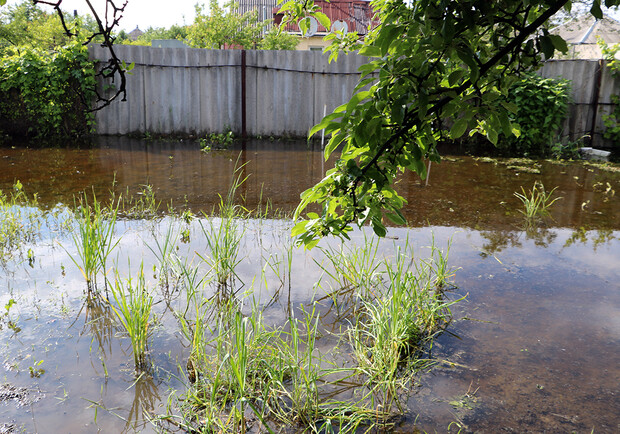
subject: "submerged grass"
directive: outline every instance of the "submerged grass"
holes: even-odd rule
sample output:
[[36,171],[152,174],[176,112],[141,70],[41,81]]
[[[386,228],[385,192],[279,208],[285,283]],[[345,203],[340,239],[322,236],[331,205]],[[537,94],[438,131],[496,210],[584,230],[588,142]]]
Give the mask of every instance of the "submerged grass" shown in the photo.
[[[331,292],[306,306],[290,304],[290,290],[285,324],[269,325],[262,314],[266,307],[253,299],[253,283],[245,295],[233,286],[239,278],[236,270],[242,259],[241,245],[246,229],[243,219],[251,214],[234,200],[238,189],[245,180],[241,168],[235,170],[230,190],[212,213],[218,217],[199,220],[208,248],[201,262],[178,253],[181,220],[174,219],[150,248],[157,261],[156,275],[166,299],[172,288],[185,294],[185,305],[175,305],[167,298],[167,308],[174,309],[188,347],[188,356],[182,368],[187,378],[187,389],[167,415],[159,416],[159,422],[168,422],[189,432],[231,432],[291,430],[309,432],[353,432],[388,429],[395,418],[405,411],[404,402],[418,374],[434,363],[427,354],[432,341],[451,321],[450,307],[459,300],[450,300],[446,294],[453,271],[448,265],[449,244],[445,253],[432,242],[430,257],[417,260],[409,247],[395,248],[394,260],[380,259],[379,238],[364,235],[361,246],[347,245],[321,250],[325,261],[317,263],[332,282]],[[142,263],[137,275],[124,279],[116,271],[105,281],[112,294],[106,299],[97,292],[87,294],[104,303],[100,310],[113,312],[114,322],[130,337],[136,375],[141,375],[150,368],[148,349],[155,319],[153,314],[154,294],[148,289]],[[106,274],[108,258],[119,243],[114,234],[121,200],[108,208],[84,195],[76,206],[74,243],[78,252],[70,258],[82,272],[90,290],[96,288],[96,278]],[[283,286],[293,287],[293,242],[283,243],[279,240],[280,254],[271,251],[264,267],[270,267]],[[338,327],[326,327],[334,319],[322,310],[329,303],[354,307],[337,316]],[[112,332],[96,338],[103,354],[109,346]],[[214,292],[211,282],[219,284]]]
[[72,232],[72,237],[77,250],[77,256],[72,255],[65,249],[74,263],[80,270],[87,283],[89,291],[96,289],[96,279],[99,272],[106,272],[108,258],[121,239],[114,240],[114,234],[117,218],[118,206],[112,206],[108,209],[103,208],[93,193],[92,205],[89,205],[88,198],[85,193],[79,200],[76,210],[75,218],[77,225],[77,233]]
[[[326,256],[334,267],[323,266],[337,282],[350,288],[359,305],[340,330],[325,332],[319,303],[293,310],[285,325],[270,326],[265,323],[262,307],[252,300],[249,312],[243,313],[248,298],[238,298],[230,293],[223,297],[205,299],[204,291],[195,290],[187,301],[192,305],[178,315],[184,335],[191,347],[187,364],[188,392],[177,400],[181,414],[161,416],[160,421],[168,421],[191,432],[244,432],[249,429],[273,432],[285,427],[302,432],[354,432],[389,428],[393,417],[405,412],[404,400],[420,371],[427,369],[434,363],[427,355],[432,341],[451,321],[450,307],[460,300],[449,300],[444,292],[453,273],[447,264],[449,247],[445,253],[432,244],[430,259],[414,260],[412,251],[397,248],[394,261],[378,261],[377,256],[378,240],[365,237],[364,247],[329,251]],[[321,352],[323,339],[328,341],[329,357]],[[344,295],[341,290],[334,300]]]
[[219,219],[208,219],[205,226],[201,220],[200,224],[208,246],[209,254],[201,257],[211,268],[219,285],[223,287],[232,287],[234,281],[238,276],[235,270],[241,261],[239,257],[240,245],[244,230],[239,221],[247,210],[234,202],[238,188],[246,181],[247,177],[243,177],[243,169],[245,164],[235,169],[232,183],[225,199],[220,194],[220,202],[217,210],[214,209],[213,214],[218,215]]
[[32,199],[27,196],[20,181],[16,181],[11,190],[6,193],[0,190],[0,260],[4,261],[10,258],[14,252],[22,243],[32,241],[38,233],[41,225],[42,216],[37,207],[37,195],[35,194]]
[[126,332],[130,337],[136,373],[148,369],[148,361],[147,356],[149,335],[152,329],[151,325],[153,321],[151,314],[153,303],[153,297],[149,292],[146,286],[143,270],[143,265],[141,264],[137,278],[122,279],[117,273],[114,281],[111,286],[111,290],[115,303],[110,306]]
[[524,210],[519,210],[530,221],[537,218],[549,216],[549,209],[556,201],[561,199],[561,197],[552,198],[552,196],[557,187],[548,192],[547,193],[544,186],[541,182],[536,181],[531,189],[527,194],[523,187],[521,187],[521,193],[515,191],[514,195],[524,204]]

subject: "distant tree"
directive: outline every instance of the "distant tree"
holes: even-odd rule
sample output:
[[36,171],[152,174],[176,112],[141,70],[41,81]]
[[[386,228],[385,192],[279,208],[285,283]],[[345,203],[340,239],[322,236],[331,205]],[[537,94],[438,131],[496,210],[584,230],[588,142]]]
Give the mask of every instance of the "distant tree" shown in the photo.
[[161,27],[150,27],[139,36],[136,41],[132,41],[127,37],[120,43],[139,45],[151,45],[153,39],[167,39],[186,40],[188,33],[188,27],[186,26],[173,25],[169,28]]
[[237,5],[233,2],[226,3],[223,7],[219,5],[217,0],[210,0],[208,13],[205,13],[204,5],[196,4],[196,16],[193,24],[189,26],[187,41],[191,47],[201,48],[220,49],[232,47],[239,48],[253,48],[259,42],[261,34],[266,23],[257,21],[257,11],[252,11],[241,14],[235,12]]
[[[56,13],[48,13],[28,0],[24,0],[20,4],[3,7],[0,13],[0,49],[23,47],[29,47],[50,50],[68,43],[71,38],[66,33],[60,18]],[[80,39],[85,40],[96,29],[96,25],[91,16],[84,17],[69,15],[65,23]]]
[[274,26],[270,31],[265,34],[262,40],[258,43],[258,48],[265,50],[294,50],[299,42],[298,38],[294,35],[285,32]]

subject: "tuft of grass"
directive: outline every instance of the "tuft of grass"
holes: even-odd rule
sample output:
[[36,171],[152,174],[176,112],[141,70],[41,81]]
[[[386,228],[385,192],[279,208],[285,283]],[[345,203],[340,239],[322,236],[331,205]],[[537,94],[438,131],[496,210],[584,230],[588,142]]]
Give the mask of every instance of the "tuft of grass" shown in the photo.
[[111,191],[111,203],[115,203],[119,214],[127,218],[136,219],[150,219],[154,218],[158,215],[161,205],[161,201],[157,200],[152,185],[148,184],[143,184],[134,196],[130,192],[129,187],[126,187],[125,193],[119,195],[117,199],[113,188]]
[[541,217],[550,216],[549,209],[556,201],[561,199],[561,197],[551,198],[557,187],[548,192],[546,192],[544,185],[537,180],[530,191],[526,193],[523,187],[521,187],[521,193],[515,191],[514,195],[524,204],[524,210],[519,210],[529,221]]
[[41,224],[41,214],[36,207],[38,205],[36,193],[32,199],[27,196],[19,179],[14,184],[12,189],[7,193],[0,190],[0,259],[4,261],[11,257],[13,252],[23,243],[34,240],[39,231]]
[[449,323],[451,316],[449,306],[455,302],[446,301],[443,294],[433,283],[432,273],[427,264],[418,264],[412,269],[410,258],[399,251],[395,263],[386,262],[387,278],[387,286],[375,297],[366,297],[362,301],[365,312],[358,319],[349,333],[358,367],[359,374],[367,377],[370,384],[374,384],[377,391],[382,391],[383,405],[388,409],[398,390],[405,387],[414,374],[429,367],[431,362],[422,356],[428,342]]
[[[282,429],[298,432],[334,432],[347,433],[389,430],[394,420],[405,411],[405,401],[419,373],[434,364],[429,354],[433,339],[449,325],[452,318],[450,307],[462,299],[451,300],[446,291],[454,271],[448,266],[450,246],[442,251],[432,239],[430,258],[416,259],[409,247],[397,248],[393,260],[378,260],[378,239],[367,237],[361,247],[325,250],[327,261],[320,265],[341,288],[332,297],[338,304],[343,296],[350,298],[356,307],[345,316],[337,318],[341,327],[325,328],[326,318],[333,321],[333,315],[322,311],[321,299],[310,306],[289,306],[287,323],[279,326],[266,325],[263,315],[264,308],[254,300],[246,304],[246,297],[252,293],[253,285],[245,295],[224,291],[206,299],[195,267],[185,261],[177,264],[187,287],[188,306],[176,314],[190,350],[185,368],[188,381],[187,392],[178,398],[178,407],[158,419],[190,432],[245,432],[253,419],[253,430],[272,432]],[[275,268],[290,260],[285,256],[265,266]],[[329,348],[329,356],[321,352],[322,347]]]
[[151,331],[150,327],[153,321],[151,314],[153,299],[146,286],[143,270],[143,264],[141,264],[137,278],[122,279],[117,273],[114,282],[111,286],[111,290],[115,303],[111,307],[116,316],[131,339],[132,350],[134,358],[134,363],[136,372],[145,371],[148,367],[147,355],[148,347],[148,341]]
[[229,287],[238,276],[234,270],[241,261],[239,257],[240,245],[244,230],[238,222],[247,210],[243,207],[235,203],[235,197],[238,189],[247,179],[242,172],[244,165],[235,169],[232,183],[225,199],[220,195],[219,211],[212,214],[220,215],[218,219],[213,218],[207,219],[206,227],[200,222],[203,233],[206,239],[210,254],[206,256],[200,256],[213,270],[217,282],[223,287]]
[[65,249],[74,263],[81,271],[87,283],[89,291],[96,288],[96,276],[101,271],[106,272],[108,258],[121,239],[113,240],[118,208],[112,207],[108,210],[103,209],[94,194],[92,205],[89,205],[87,196],[85,194],[79,201],[76,212],[77,233],[72,232],[72,237],[77,249],[77,257],[73,256]]
[[170,290],[170,283],[169,279],[171,274],[174,257],[174,251],[176,240],[179,239],[179,229],[175,227],[173,219],[169,224],[167,229],[161,241],[155,235],[155,247],[147,246],[156,257],[159,263],[158,275],[160,284],[166,292]]

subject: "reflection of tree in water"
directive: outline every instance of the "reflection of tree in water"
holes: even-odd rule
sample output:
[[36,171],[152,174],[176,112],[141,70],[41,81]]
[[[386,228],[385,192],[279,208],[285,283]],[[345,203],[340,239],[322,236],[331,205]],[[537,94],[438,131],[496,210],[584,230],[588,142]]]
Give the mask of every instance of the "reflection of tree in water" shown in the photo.
[[523,246],[519,239],[520,231],[511,230],[503,230],[499,231],[483,231],[479,234],[488,241],[483,245],[480,254],[483,258],[494,255],[496,253],[500,252],[509,247],[515,247],[519,248]]
[[593,249],[596,253],[597,248],[602,245],[608,243],[616,238],[612,229],[601,229],[594,231],[582,226],[573,232],[569,238],[566,241],[563,247],[566,248],[576,243],[586,244],[590,238],[592,242]]
[[529,225],[525,227],[525,231],[526,239],[534,241],[535,245],[541,247],[547,247],[554,241],[557,236],[557,233],[548,229],[547,227],[538,227],[533,225]]
[[539,227],[535,225],[527,225],[522,231],[512,230],[490,231],[482,231],[480,235],[488,241],[483,244],[480,254],[483,258],[490,256],[502,251],[507,248],[520,248],[523,246],[521,238],[525,233],[525,239],[533,241],[536,246],[543,247],[548,247],[554,241],[557,236],[555,232],[546,227]]
[[159,383],[155,381],[153,377],[143,372],[134,382],[131,387],[134,389],[134,397],[131,408],[127,417],[123,433],[134,432],[148,423],[148,416],[154,414],[154,409],[156,405],[160,400],[160,396],[158,392]]

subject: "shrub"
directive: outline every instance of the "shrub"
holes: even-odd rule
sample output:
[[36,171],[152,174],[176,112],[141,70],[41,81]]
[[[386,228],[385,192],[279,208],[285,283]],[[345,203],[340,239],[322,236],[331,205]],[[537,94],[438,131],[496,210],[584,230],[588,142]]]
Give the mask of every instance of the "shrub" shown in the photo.
[[560,128],[566,116],[568,105],[570,101],[570,80],[560,79],[544,78],[532,73],[525,76],[511,87],[507,99],[517,107],[516,112],[510,114],[510,121],[520,126],[520,136],[503,137],[498,143],[498,148],[505,153],[522,156],[545,156],[550,154],[553,146],[559,141]]
[[[609,140],[614,145],[618,145],[620,142],[620,95],[616,94],[611,94],[610,98],[613,105],[613,111],[610,113],[602,116],[603,122],[606,128],[603,134],[603,138]],[[620,44],[610,45],[599,39],[598,42],[604,57],[607,61],[607,66],[610,68],[612,76],[617,79],[620,78],[620,60],[616,56],[620,48]]]
[[94,63],[88,59],[87,48],[75,42],[50,53],[28,48],[22,49],[16,54],[3,57],[0,61],[0,129],[9,135],[30,137],[40,139],[57,139],[81,136],[90,132],[93,121],[92,113],[87,111],[94,95],[95,81]]

